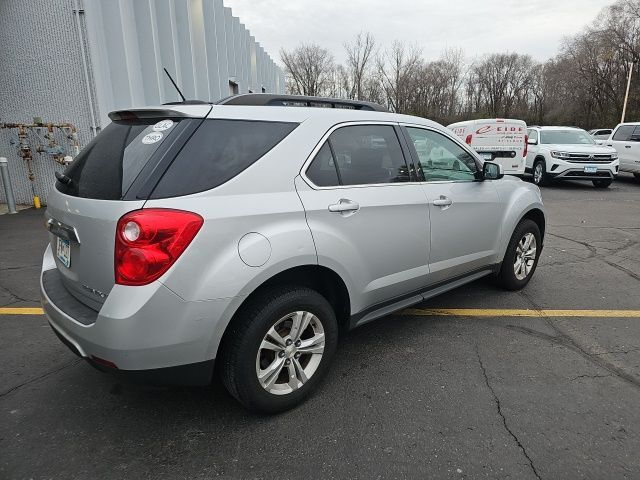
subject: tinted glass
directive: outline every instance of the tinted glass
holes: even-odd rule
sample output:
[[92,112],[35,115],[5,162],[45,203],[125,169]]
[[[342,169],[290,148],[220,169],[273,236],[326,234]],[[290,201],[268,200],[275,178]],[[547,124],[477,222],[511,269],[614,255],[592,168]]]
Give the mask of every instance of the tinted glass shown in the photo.
[[635,126],[631,125],[623,125],[618,128],[613,136],[612,140],[625,141],[630,140],[631,136],[634,132]]
[[459,145],[449,138],[435,131],[409,127],[407,130],[418,155],[419,165],[426,181],[441,181],[445,180],[462,181],[472,181],[476,179],[477,165],[473,156]]
[[114,122],[110,124],[84,148],[67,169],[64,174],[72,180],[70,184],[56,183],[58,190],[68,195],[94,199],[115,200],[123,198],[125,194],[142,169],[153,155],[178,128],[178,121],[166,119],[160,122],[155,118],[146,123],[138,122]]
[[392,126],[384,125],[343,126],[332,133],[329,140],[335,154],[339,172],[343,185],[352,185],[375,184],[403,182],[409,181],[409,172],[398,139]]
[[594,140],[585,130],[542,130],[540,133],[540,144],[584,144],[589,145],[596,144]]
[[165,173],[152,193],[151,198],[160,198],[180,196],[212,189],[228,181],[243,171],[262,157],[287,136],[298,124],[293,123],[235,120],[205,120],[177,156]]
[[331,186],[336,186],[340,184],[334,160],[328,143],[325,143],[316,155],[306,172],[307,176],[315,185],[324,187]]

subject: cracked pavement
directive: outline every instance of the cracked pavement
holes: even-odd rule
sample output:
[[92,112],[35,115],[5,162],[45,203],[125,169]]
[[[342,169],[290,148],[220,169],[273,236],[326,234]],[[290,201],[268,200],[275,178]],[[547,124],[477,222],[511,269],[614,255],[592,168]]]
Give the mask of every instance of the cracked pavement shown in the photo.
[[[75,357],[53,335],[42,316],[0,316],[0,478],[196,478],[467,478],[556,479],[640,478],[640,318],[452,317],[392,316],[357,329],[341,339],[336,361],[323,385],[309,401],[293,411],[274,417],[249,416],[217,384],[210,388],[164,388],[129,385],[96,371]],[[487,278],[424,303],[421,308],[632,309],[640,309],[640,182],[624,175],[607,190],[597,190],[585,183],[566,183],[542,189],[550,226],[537,272],[524,292],[502,292]],[[46,241],[41,212],[28,210],[12,216],[0,215],[0,306],[37,306],[39,263]]]

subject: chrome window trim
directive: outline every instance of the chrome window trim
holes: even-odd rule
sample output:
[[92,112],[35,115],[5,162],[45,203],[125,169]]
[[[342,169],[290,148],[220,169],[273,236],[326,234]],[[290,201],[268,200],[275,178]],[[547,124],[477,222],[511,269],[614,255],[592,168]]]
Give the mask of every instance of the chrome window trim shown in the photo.
[[[385,125],[394,127],[400,125],[400,122],[386,121],[380,121],[370,120],[368,121],[352,121],[339,123],[334,125],[322,136],[320,140],[311,152],[303,164],[299,173],[302,179],[314,190],[332,190],[357,188],[378,187],[400,186],[409,185],[419,185],[423,182],[415,181],[403,182],[381,183],[369,184],[347,185],[325,186],[318,186],[310,179],[306,175],[308,168],[315,158],[317,154],[327,141],[330,135],[336,130],[340,128],[351,126],[374,125],[374,126]],[[402,151],[401,139],[398,138],[398,143]],[[408,159],[404,158],[404,151],[403,158],[406,164]]]

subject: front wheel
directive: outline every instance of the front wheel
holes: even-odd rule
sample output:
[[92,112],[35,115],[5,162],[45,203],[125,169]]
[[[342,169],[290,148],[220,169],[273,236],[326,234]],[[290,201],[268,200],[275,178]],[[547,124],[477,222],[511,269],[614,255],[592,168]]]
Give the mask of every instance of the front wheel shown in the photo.
[[592,181],[594,187],[599,188],[607,188],[611,185],[612,181],[611,179],[597,179]]
[[548,184],[548,176],[546,172],[546,168],[544,160],[540,159],[535,161],[533,168],[533,182],[538,186],[544,186]]
[[221,354],[222,363],[221,368],[222,379],[229,392],[249,410],[262,413],[275,413],[287,410],[302,402],[327,372],[337,345],[338,327],[333,309],[326,299],[315,291],[304,287],[289,286],[270,289],[250,300],[238,313],[225,337]]
[[541,250],[541,236],[539,227],[534,221],[527,219],[523,219],[517,226],[512,236],[506,251],[498,277],[498,281],[506,290],[519,290],[525,287],[530,280],[536,268]]

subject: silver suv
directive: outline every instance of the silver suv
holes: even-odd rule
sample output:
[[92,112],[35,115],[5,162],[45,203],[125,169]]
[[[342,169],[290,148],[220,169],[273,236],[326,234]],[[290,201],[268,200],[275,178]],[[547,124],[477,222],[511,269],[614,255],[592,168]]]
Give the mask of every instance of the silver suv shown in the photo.
[[219,104],[178,104],[110,113],[111,122],[80,154],[58,179],[48,198],[47,221],[51,241],[44,255],[41,279],[42,303],[54,331],[69,348],[100,370],[164,384],[207,384],[213,379],[214,363],[230,393],[251,411],[276,412],[290,408],[306,397],[324,376],[335,353],[340,327],[351,329],[492,273],[507,290],[524,288],[533,275],[542,247],[546,221],[539,189],[514,177],[503,178],[498,164],[483,161],[445,127],[425,119],[390,113],[373,104],[314,98],[278,97],[257,94],[232,97]]

